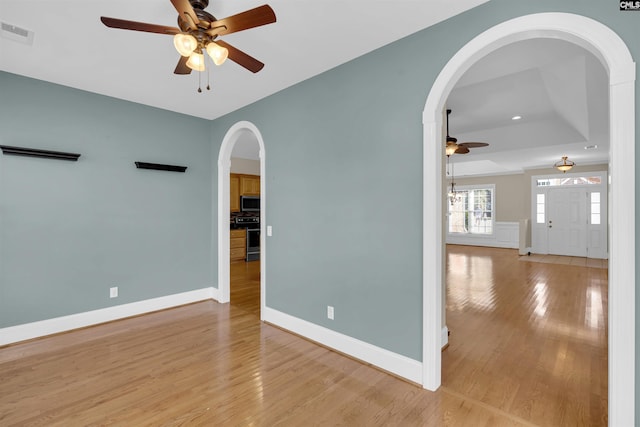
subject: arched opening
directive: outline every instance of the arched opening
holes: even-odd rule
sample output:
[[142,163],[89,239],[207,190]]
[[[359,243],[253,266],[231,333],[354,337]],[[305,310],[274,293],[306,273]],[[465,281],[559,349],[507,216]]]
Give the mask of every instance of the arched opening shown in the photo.
[[630,425],[634,423],[635,381],[635,127],[635,65],[624,42],[609,28],[589,18],[565,13],[546,13],[519,17],[493,27],[469,42],[446,64],[432,87],[423,111],[423,154],[423,226],[423,387],[435,391],[441,384],[441,339],[443,300],[442,242],[443,218],[442,193],[442,129],[444,104],[453,87],[463,74],[477,61],[491,52],[510,43],[531,38],[556,38],[577,44],[595,55],[607,70],[609,78],[610,130],[610,191],[609,222],[610,238],[609,299],[609,421],[611,425]]
[[[230,301],[230,185],[231,159],[234,146],[240,137],[250,132],[257,142],[259,147],[260,176],[265,177],[265,151],[263,138],[256,126],[249,122],[243,121],[235,124],[228,130],[222,142],[218,158],[218,195],[217,202],[218,222],[217,226],[218,234],[218,302],[225,303]],[[266,253],[264,233],[266,197],[265,186],[265,179],[260,179],[261,206],[260,213],[260,314],[262,320],[265,304],[265,288],[266,278],[265,263]]]

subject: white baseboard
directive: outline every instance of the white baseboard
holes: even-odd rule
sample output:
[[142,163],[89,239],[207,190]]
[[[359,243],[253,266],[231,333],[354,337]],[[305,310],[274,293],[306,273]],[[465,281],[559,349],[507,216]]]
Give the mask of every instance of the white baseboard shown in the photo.
[[289,315],[268,307],[263,310],[262,316],[265,321],[348,355],[418,384],[422,384],[422,363],[407,357],[373,345],[326,328]]
[[519,255],[528,255],[528,254],[532,253],[532,248],[530,247],[519,248]]
[[0,345],[4,345],[89,326],[160,310],[209,299],[218,300],[218,289],[210,287],[197,290],[130,303],[105,308],[81,313],[49,319],[0,329]]
[[448,328],[445,324],[442,329],[441,340],[441,348],[443,348],[448,345],[448,339],[449,333]]

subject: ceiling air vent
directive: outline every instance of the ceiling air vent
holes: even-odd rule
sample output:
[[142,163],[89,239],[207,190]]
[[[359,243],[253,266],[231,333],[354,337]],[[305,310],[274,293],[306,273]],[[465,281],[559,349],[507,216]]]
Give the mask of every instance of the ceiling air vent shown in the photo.
[[0,22],[0,36],[3,38],[19,42],[25,44],[32,45],[34,36],[34,32],[29,30],[12,25],[4,22]]

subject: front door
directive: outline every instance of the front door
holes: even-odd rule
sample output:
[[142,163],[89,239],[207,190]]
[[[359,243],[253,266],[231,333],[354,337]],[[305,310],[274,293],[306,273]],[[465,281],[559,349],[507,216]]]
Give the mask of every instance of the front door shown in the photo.
[[607,259],[608,255],[607,232],[607,172],[591,172],[586,174],[569,174],[532,177],[531,251],[535,253]]
[[547,217],[548,237],[548,254],[587,257],[587,193],[586,188],[561,188],[552,188],[548,190],[548,213]]

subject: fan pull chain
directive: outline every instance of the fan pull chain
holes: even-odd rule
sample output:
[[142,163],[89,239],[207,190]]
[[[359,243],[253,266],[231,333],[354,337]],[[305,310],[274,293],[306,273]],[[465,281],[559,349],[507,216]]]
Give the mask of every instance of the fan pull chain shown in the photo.
[[210,68],[207,68],[207,85],[206,89],[209,91],[210,90],[210,86],[209,82],[210,72],[209,73]]
[[201,85],[201,72],[198,72],[198,88],[197,92],[200,93],[202,92]]

